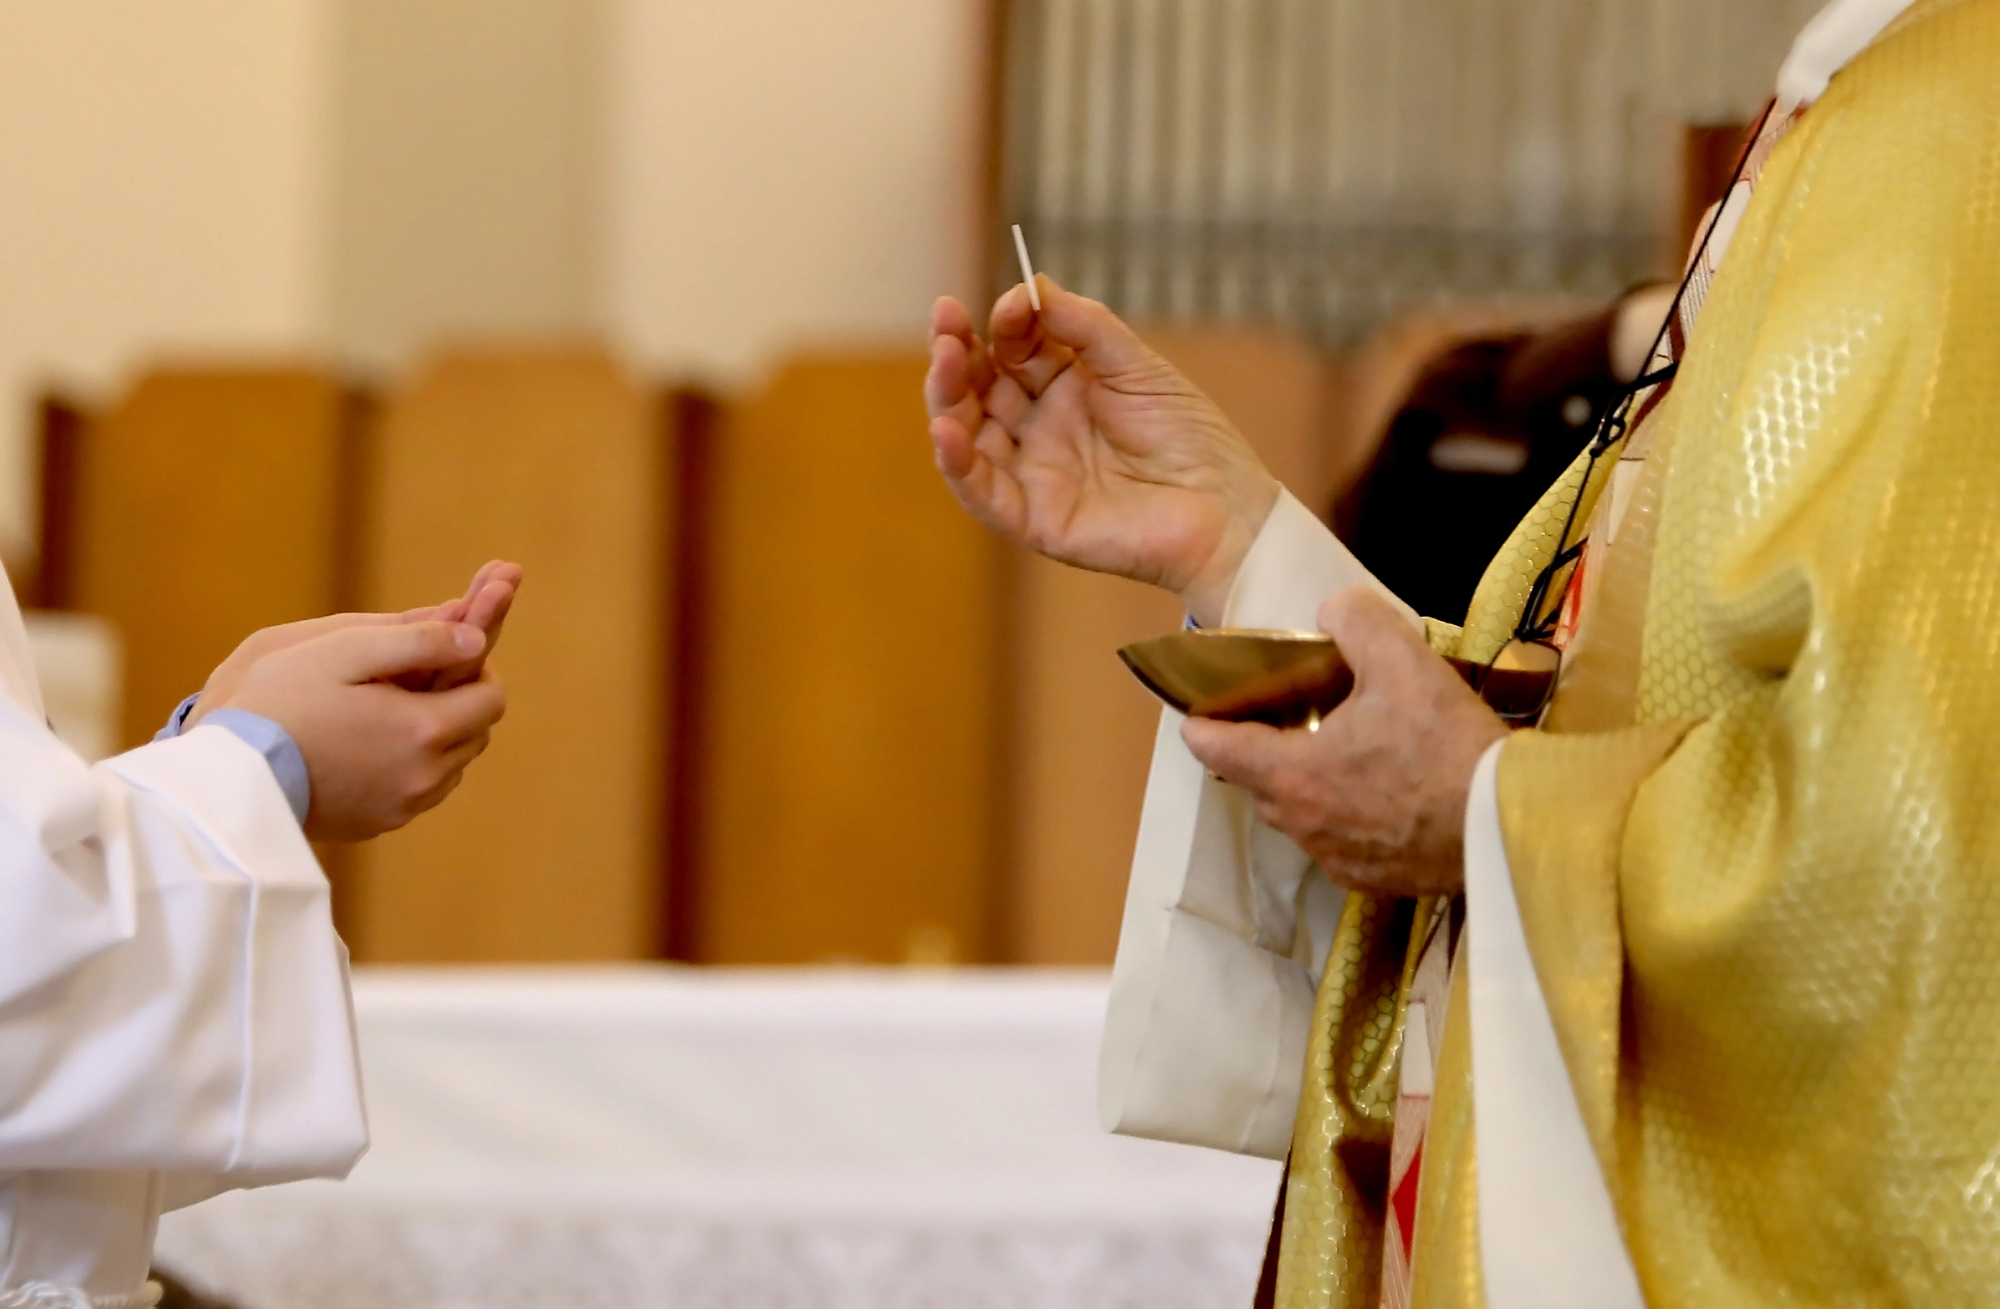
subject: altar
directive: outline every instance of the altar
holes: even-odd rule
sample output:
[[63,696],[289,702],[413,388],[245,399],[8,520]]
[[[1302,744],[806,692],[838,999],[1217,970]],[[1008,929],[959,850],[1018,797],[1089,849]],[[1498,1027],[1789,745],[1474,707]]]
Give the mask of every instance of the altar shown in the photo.
[[358,969],[355,990],[374,1146],[349,1180],[232,1194],[162,1220],[159,1265],[245,1309],[571,1309],[998,1306],[1238,1309],[1250,1301],[1279,1175],[1276,1163],[1107,1135],[1096,1126],[1093,1082],[1108,979],[1099,971],[852,969],[723,970],[639,966],[598,968]]

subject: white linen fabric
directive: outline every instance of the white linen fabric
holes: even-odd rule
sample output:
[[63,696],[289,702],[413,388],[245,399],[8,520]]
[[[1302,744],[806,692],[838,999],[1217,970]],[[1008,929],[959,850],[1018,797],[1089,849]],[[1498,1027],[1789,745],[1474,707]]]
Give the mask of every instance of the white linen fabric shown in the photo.
[[[1302,1082],[1307,1035],[1319,974],[1341,910],[1342,896],[1291,840],[1261,822],[1243,793],[1208,774],[1179,738],[1180,716],[1169,710],[1162,715],[1138,834],[1113,977],[1100,1064],[1099,1119],[1109,1131],[1278,1159],[1287,1153]],[[1232,585],[1223,626],[1312,631],[1323,600],[1352,585],[1373,585],[1417,625],[1420,619],[1377,582],[1317,518],[1288,492],[1282,492]]]
[[1487,749],[1474,774],[1465,825],[1469,986],[1481,1258],[1489,1306],[1535,1306],[1539,1309],[1641,1309],[1643,1298],[1562,1057],[1554,1024],[1534,968],[1519,911],[1498,817],[1497,768],[1502,742]]
[[1818,101],[1836,73],[1871,44],[1885,29],[1910,7],[1914,0],[1832,0],[1803,28],[1779,71],[1776,94],[1780,112],[1788,113]]
[[147,1276],[158,1213],[236,1186],[345,1172],[367,1143],[342,948],[332,929],[327,884],[263,757],[228,731],[208,727],[89,766],[47,729],[20,612],[0,580],[0,904],[0,1216],[0,1295],[30,1289],[87,1304],[130,1303]]
[[167,1217],[161,1227],[161,1266],[249,1309],[501,1309],[506,1306],[602,1309],[925,1305],[1240,1309],[1252,1293],[1280,1171],[1273,1163],[1103,1135],[1092,1118],[1092,1077],[1108,982],[1097,970],[698,969],[639,964],[620,968],[358,969],[355,993],[376,1144],[348,1181],[235,1194]]

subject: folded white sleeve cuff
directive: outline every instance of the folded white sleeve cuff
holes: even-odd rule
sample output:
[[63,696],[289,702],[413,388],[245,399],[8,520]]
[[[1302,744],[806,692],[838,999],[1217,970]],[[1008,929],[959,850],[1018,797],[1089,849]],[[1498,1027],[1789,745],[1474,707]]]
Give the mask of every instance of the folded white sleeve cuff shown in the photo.
[[1413,625],[1422,626],[1419,616],[1377,580],[1309,509],[1287,490],[1282,489],[1277,502],[1246,557],[1225,604],[1224,626],[1315,632],[1319,606],[1334,594],[1355,585],[1368,585],[1393,602]]
[[[1291,841],[1259,821],[1245,795],[1209,775],[1181,742],[1179,714],[1163,712],[1131,872],[1100,1066],[1100,1118],[1109,1130],[1280,1159],[1290,1147],[1318,978],[1343,898]],[[1378,584],[1326,527],[1289,492],[1282,492],[1233,585],[1222,619],[1227,626],[1314,630],[1320,603],[1346,586]]]

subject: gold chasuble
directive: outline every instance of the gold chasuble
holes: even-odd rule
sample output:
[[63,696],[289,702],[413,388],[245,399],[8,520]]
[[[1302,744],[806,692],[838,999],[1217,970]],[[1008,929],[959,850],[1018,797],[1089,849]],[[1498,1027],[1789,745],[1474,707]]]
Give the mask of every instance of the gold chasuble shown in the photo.
[[[1579,1106],[1647,1300],[1655,1305],[1960,1305],[2000,1301],[2000,0],[1923,0],[1849,66],[1769,157],[1669,393],[1630,436],[1632,482],[1607,496],[1616,459],[1574,468],[1518,530],[1484,579],[1463,632],[1432,625],[1434,647],[1486,660],[1507,640],[1578,496],[1576,522],[1592,524],[1584,621],[1541,729],[1516,734],[1499,753],[1499,808],[1524,930]],[[1398,1205],[1414,1216],[1411,1304],[1481,1305],[1465,969],[1455,968],[1415,1193],[1390,1194],[1392,1120],[1419,959],[1430,932],[1451,929],[1447,904],[1349,897],[1318,998],[1287,1188],[1276,1289],[1279,1306],[1373,1306],[1382,1294],[1383,1232]]]

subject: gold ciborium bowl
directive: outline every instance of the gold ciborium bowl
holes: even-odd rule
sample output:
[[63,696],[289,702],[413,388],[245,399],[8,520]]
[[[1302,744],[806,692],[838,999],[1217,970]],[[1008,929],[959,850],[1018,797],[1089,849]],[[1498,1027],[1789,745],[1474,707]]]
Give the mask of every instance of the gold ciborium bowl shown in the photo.
[[[1321,633],[1223,628],[1180,631],[1126,646],[1117,653],[1134,675],[1161,700],[1188,716],[1313,728],[1350,694],[1355,678],[1332,638]],[[1531,724],[1548,698],[1561,658],[1549,647],[1515,640],[1487,665],[1451,657],[1445,661],[1498,712],[1518,726]]]
[[1320,633],[1222,628],[1180,631],[1136,643],[1118,650],[1119,657],[1144,685],[1166,703],[1188,716],[1259,722],[1281,727],[1313,726],[1348,695],[1354,676],[1332,638]]

